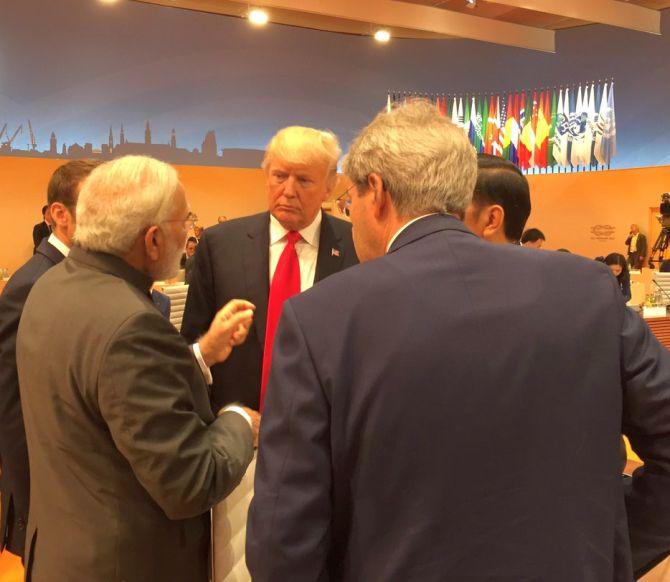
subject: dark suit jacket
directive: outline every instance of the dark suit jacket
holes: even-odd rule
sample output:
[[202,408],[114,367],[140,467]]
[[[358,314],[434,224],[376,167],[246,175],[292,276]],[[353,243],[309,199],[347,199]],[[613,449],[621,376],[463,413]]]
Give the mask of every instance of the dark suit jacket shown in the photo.
[[0,297],[0,463],[3,469],[0,478],[0,494],[2,499],[0,531],[0,551],[6,546],[12,553],[23,556],[29,503],[29,471],[25,432],[21,407],[16,362],[16,334],[26,299],[35,282],[48,270],[64,258],[61,252],[45,239],[39,245],[35,254],[10,279]]
[[[645,235],[641,233],[638,233],[637,244],[637,249],[636,251],[640,257],[645,258],[647,253],[647,240]],[[631,254],[630,246],[633,236],[629,235],[625,242],[628,248],[628,254]]]
[[51,233],[51,230],[48,224],[44,221],[35,225],[33,229],[34,255],[37,251],[37,249],[43,239],[48,238]]
[[31,500],[26,558],[28,580],[82,582],[207,581],[209,541],[209,509],[229,493],[240,481],[253,454],[251,429],[240,415],[229,411],[214,419],[203,377],[187,344],[153,305],[149,295],[151,281],[122,260],[102,253],[89,253],[74,246],[69,257],[38,280],[25,306],[17,337],[17,361],[22,389],[21,394],[31,468]]
[[641,571],[670,550],[670,357],[638,316],[624,307],[618,286],[605,265],[572,255],[482,242],[454,218],[436,215],[420,220],[401,233],[386,256],[345,271],[285,303],[274,350],[270,384],[264,409],[255,486],[247,533],[247,562],[255,582],[282,580],[300,581],[507,582],[621,582],[633,579],[619,453],[621,426],[648,465],[636,473],[628,502],[635,569]]
[[[235,350],[227,361],[212,368],[213,379],[212,402],[214,409],[231,402],[240,402],[254,409],[258,409],[269,290],[269,212],[225,222],[207,229],[197,247],[181,330],[188,342],[193,342],[207,330],[216,312],[231,299],[236,298],[249,300],[256,305],[254,320],[247,342]],[[323,213],[315,277],[315,283],[338,271],[358,262],[352,242],[351,224]]]

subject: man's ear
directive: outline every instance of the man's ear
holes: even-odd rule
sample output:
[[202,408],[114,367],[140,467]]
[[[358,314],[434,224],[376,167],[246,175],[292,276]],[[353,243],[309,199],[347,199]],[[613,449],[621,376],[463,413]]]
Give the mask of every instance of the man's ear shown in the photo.
[[388,211],[391,200],[388,192],[385,188],[383,180],[379,174],[372,173],[368,175],[368,185],[371,191],[374,210],[374,214],[376,218],[383,218]]
[[164,243],[164,237],[160,228],[156,224],[147,230],[144,236],[144,244],[147,257],[154,261],[158,261],[160,257],[160,252],[159,247]]
[[50,207],[48,212],[51,218],[52,225],[65,226],[69,219],[69,212],[66,206],[59,202],[54,202]]
[[486,221],[483,232],[483,238],[490,241],[496,241],[502,236],[504,239],[504,209],[499,205],[491,205],[485,209],[486,217]]

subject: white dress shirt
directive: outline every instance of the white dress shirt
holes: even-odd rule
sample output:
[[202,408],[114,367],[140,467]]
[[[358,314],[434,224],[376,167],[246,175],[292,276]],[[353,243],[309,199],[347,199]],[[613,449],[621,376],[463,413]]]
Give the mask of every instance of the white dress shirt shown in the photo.
[[52,232],[49,236],[47,242],[56,248],[66,257],[68,257],[70,251],[70,247],[69,247],[63,242]]
[[[302,238],[295,245],[300,267],[301,292],[313,287],[315,275],[322,218],[322,214],[320,210],[311,224],[299,231]],[[275,217],[270,215],[269,254],[270,258],[269,267],[269,281],[271,282],[280,257],[287,243],[286,236],[289,231],[280,224]]]

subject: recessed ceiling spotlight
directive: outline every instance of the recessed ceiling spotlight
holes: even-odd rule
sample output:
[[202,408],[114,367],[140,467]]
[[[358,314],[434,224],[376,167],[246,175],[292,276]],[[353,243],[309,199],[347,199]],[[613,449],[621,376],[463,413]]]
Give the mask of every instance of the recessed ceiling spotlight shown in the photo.
[[380,43],[387,43],[390,41],[391,35],[389,31],[385,29],[380,29],[375,32],[374,37],[375,40]]
[[99,0],[101,3],[106,4],[113,4],[118,2],[118,0]]
[[256,26],[262,26],[268,23],[269,19],[268,13],[264,10],[256,8],[249,11],[248,16],[250,23]]
[[466,0],[466,7],[471,9],[475,8],[477,4],[477,0]]

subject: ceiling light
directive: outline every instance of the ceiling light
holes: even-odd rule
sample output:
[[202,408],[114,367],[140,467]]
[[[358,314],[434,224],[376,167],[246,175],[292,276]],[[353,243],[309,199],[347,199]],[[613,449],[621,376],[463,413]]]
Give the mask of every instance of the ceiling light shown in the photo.
[[248,18],[251,24],[258,26],[262,26],[268,23],[269,19],[268,13],[264,10],[260,9],[252,9],[248,14]]
[[471,9],[475,8],[477,4],[477,0],[466,0],[466,7]]
[[374,37],[375,40],[380,43],[386,43],[390,41],[391,35],[389,31],[384,29],[380,29],[375,32]]
[[102,3],[105,4],[113,4],[117,2],[119,0],[98,0]]

